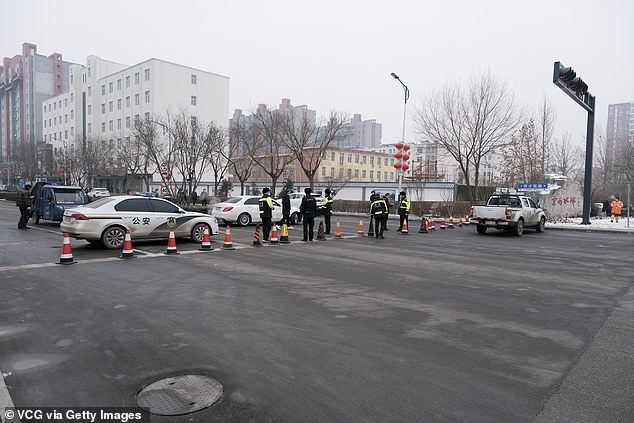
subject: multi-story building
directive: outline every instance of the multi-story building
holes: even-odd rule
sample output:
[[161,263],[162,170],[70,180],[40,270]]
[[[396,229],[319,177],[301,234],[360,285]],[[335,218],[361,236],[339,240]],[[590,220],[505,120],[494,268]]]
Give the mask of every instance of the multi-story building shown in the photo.
[[606,166],[610,169],[612,169],[617,159],[623,145],[634,140],[634,102],[628,102],[630,103],[610,104],[608,108],[607,132],[606,137]]
[[362,120],[360,114],[354,114],[352,119],[344,125],[340,133],[332,143],[333,147],[361,149],[376,147],[381,145],[382,131],[382,125],[374,119],[366,120]]
[[167,114],[186,113],[193,120],[208,123],[212,122],[226,129],[229,109],[229,77],[153,58],[131,66],[104,60],[96,56],[88,56],[85,66],[72,67],[69,73],[68,92],[44,102],[41,107],[44,119],[43,128],[44,140],[52,145],[58,161],[79,142],[98,141],[112,151],[129,141],[134,128],[134,121],[140,119],[159,119]]
[[12,146],[18,143],[26,143],[35,144],[43,141],[43,131],[42,102],[67,91],[69,87],[68,82],[69,70],[72,64],[62,60],[62,54],[56,53],[46,56],[37,53],[37,45],[24,42],[22,46],[22,54],[9,58],[5,57],[0,68],[1,77],[0,82],[0,153],[5,159],[10,155]]

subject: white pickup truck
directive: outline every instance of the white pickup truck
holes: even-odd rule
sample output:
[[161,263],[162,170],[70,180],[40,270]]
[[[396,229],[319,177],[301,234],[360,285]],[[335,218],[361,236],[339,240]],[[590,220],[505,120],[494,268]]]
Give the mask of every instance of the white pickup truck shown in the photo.
[[522,236],[525,228],[530,227],[534,228],[539,232],[543,232],[546,220],[544,212],[533,199],[515,191],[507,189],[500,189],[488,198],[486,205],[471,207],[471,211],[470,215],[472,223],[476,224],[478,234],[484,234],[490,228],[512,232],[518,236]]

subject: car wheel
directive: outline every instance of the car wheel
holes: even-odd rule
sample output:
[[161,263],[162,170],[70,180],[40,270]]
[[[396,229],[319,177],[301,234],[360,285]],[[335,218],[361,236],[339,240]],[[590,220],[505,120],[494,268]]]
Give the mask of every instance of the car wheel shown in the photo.
[[126,233],[125,229],[119,226],[114,226],[105,230],[101,237],[101,241],[106,248],[114,250],[122,248],[125,238]]
[[293,225],[297,225],[299,222],[299,213],[297,212],[295,212],[291,214],[290,219],[290,223]]
[[539,224],[536,227],[536,231],[541,233],[542,232],[544,231],[545,225],[545,217],[541,217]]
[[[200,243],[202,242],[204,236],[204,232],[207,227],[208,229],[208,225],[204,223],[197,223],[192,229],[191,233],[191,237],[192,241]],[[210,236],[211,234],[211,229],[210,231]]]
[[477,232],[480,234],[485,234],[487,230],[487,227],[484,225],[477,225]]
[[243,213],[238,216],[237,223],[241,226],[245,226],[250,224],[251,222],[251,217],[249,213]]
[[519,219],[517,223],[517,225],[514,232],[516,236],[522,236],[524,231],[524,221],[523,219]]

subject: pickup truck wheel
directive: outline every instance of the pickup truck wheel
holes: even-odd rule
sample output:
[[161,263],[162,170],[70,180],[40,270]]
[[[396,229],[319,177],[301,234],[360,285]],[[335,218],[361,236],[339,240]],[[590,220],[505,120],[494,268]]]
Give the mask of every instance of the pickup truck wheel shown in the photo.
[[545,224],[545,217],[541,217],[539,224],[536,227],[536,231],[540,233],[543,232],[544,232]]
[[522,236],[524,231],[524,220],[520,218],[517,223],[517,225],[515,229],[515,235],[518,236]]
[[480,234],[485,234],[487,230],[487,227],[484,225],[477,225],[477,232]]

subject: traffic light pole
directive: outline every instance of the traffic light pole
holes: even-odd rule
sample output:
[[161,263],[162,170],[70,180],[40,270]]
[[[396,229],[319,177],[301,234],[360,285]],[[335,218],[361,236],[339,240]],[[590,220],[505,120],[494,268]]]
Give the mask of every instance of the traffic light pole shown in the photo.
[[584,182],[584,190],[583,207],[582,220],[581,224],[586,225],[591,224],[590,219],[592,188],[592,173],[593,151],[594,127],[594,98],[593,100],[593,110],[588,112],[586,143],[585,169]]
[[592,170],[594,126],[595,97],[588,92],[588,86],[576,73],[572,68],[566,67],[559,62],[554,62],[553,83],[557,86],[588,112],[586,143],[585,172],[584,179],[584,192],[582,216],[582,220],[581,224],[587,225],[591,224],[590,219],[592,187]]

